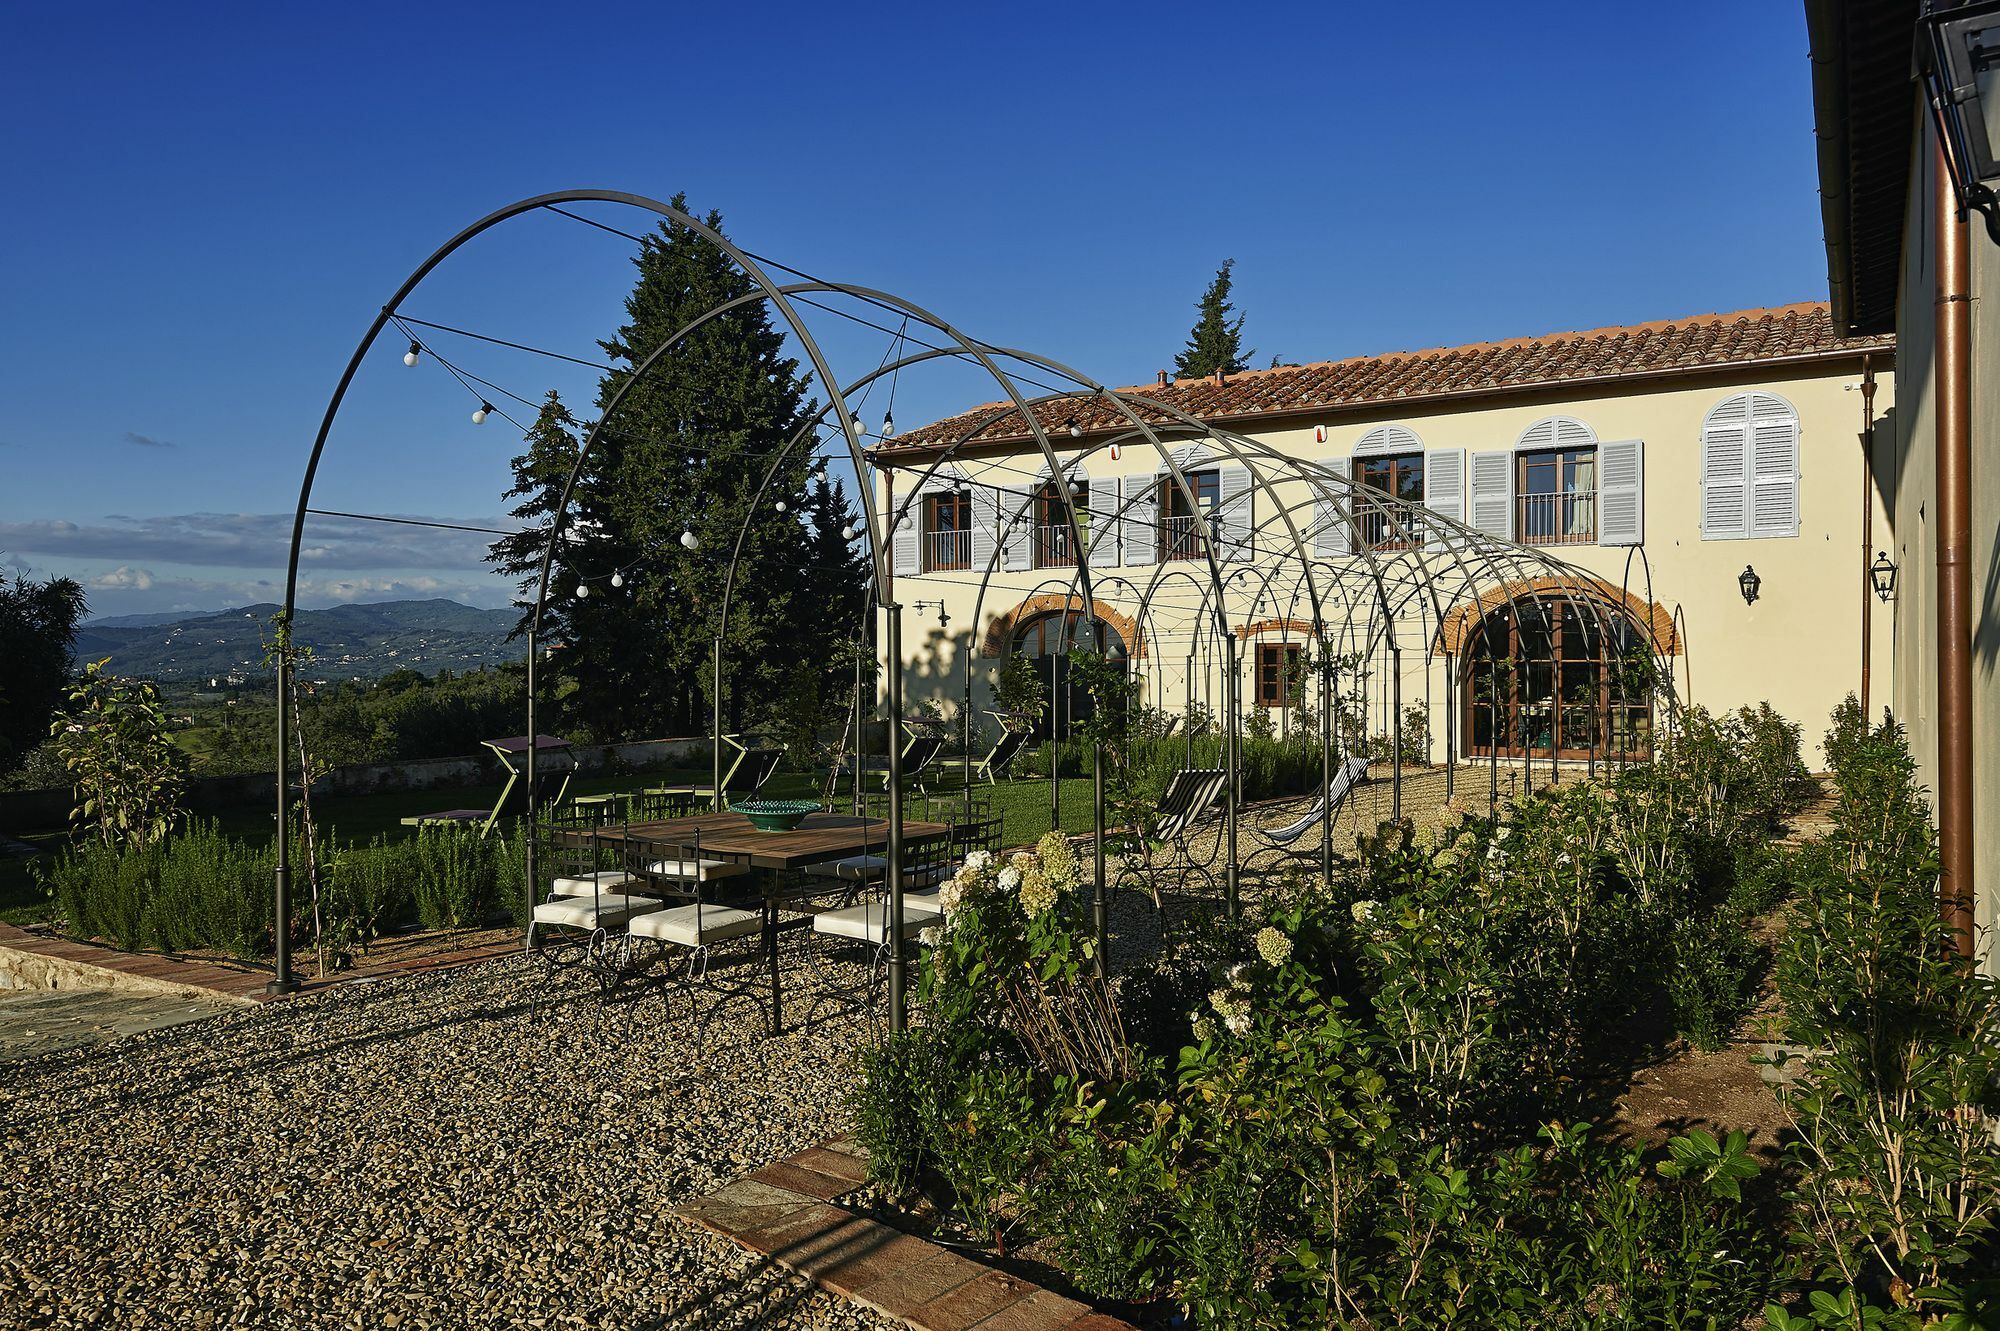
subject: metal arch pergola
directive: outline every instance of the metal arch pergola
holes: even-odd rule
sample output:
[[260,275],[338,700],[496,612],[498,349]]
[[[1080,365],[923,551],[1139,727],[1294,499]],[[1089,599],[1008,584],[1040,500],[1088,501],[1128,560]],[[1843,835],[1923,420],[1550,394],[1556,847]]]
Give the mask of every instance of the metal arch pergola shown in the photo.
[[[905,708],[900,605],[894,597],[894,537],[931,480],[962,458],[992,453],[994,428],[1008,429],[1007,447],[1040,455],[1037,476],[1062,479],[1100,451],[1138,445],[1156,459],[1157,498],[1177,497],[1189,513],[1202,512],[1180,451],[1192,445],[1248,472],[1242,503],[1262,518],[1225,539],[1217,522],[1194,522],[1189,559],[1156,562],[1144,589],[1125,576],[1094,577],[1072,487],[1055,485],[1073,564],[1052,580],[1089,621],[1097,651],[1106,646],[1099,591],[1137,591],[1135,624],[1157,652],[1160,610],[1177,582],[1200,591],[1186,627],[1223,648],[1226,894],[1231,911],[1239,904],[1240,639],[1231,617],[1232,586],[1252,585],[1252,604],[1286,605],[1278,620],[1304,619],[1321,660],[1353,660],[1357,674],[1387,673],[1396,816],[1401,806],[1402,652],[1414,642],[1428,655],[1443,643],[1447,624],[1475,613],[1482,640],[1497,617],[1522,628],[1517,586],[1576,607],[1605,641],[1625,641],[1636,628],[1656,663],[1668,650],[1602,583],[1538,547],[1517,545],[1357,482],[1326,464],[1305,461],[1139,393],[1109,389],[1052,358],[980,342],[915,303],[874,288],[822,279],[741,249],[697,218],[664,201],[615,190],[570,190],[530,197],[488,214],[440,246],[395,290],[363,335],[335,388],[312,446],[296,509],[279,631],[288,632],[296,606],[300,556],[315,478],[354,375],[408,298],[437,267],[469,241],[510,219],[545,210],[637,240],[563,205],[608,204],[635,209],[696,235],[728,257],[752,290],[713,307],[633,362],[581,442],[549,522],[527,630],[527,734],[535,736],[539,637],[576,487],[586,462],[632,388],[694,333],[734,309],[766,303],[794,339],[829,397],[772,457],[737,530],[713,638],[715,785],[719,791],[725,634],[747,534],[759,504],[788,459],[842,443],[859,481],[856,497],[872,570],[871,607],[882,612],[887,707],[893,722]],[[895,457],[870,449],[849,398],[906,369],[941,360],[973,367],[998,385],[1003,400],[955,438],[920,451],[929,464],[898,506],[889,480]],[[891,1028],[905,1025],[904,862],[901,749],[892,736],[888,749],[888,1003]],[[279,658],[275,991],[291,990],[288,719],[291,657]],[[862,323],[919,349],[843,381],[800,310],[801,305]],[[1108,928],[1104,753],[1093,753],[1093,922],[1101,971]],[[1117,424],[1063,461],[1050,422],[1085,402],[1107,411]],[[978,581],[974,636],[1008,536],[1038,500],[1030,489],[1027,509],[1003,518]],[[1331,779],[1333,683],[1321,672],[1322,776]],[[903,321],[895,331],[822,302],[836,296]],[[526,871],[530,909],[536,889],[535,837],[528,837]],[[1138,526],[1136,492],[1111,515]],[[1323,813],[1322,858],[1330,854],[1331,808]],[[972,651],[965,652],[965,698],[970,711]],[[533,790],[537,752],[530,743],[527,776]]]

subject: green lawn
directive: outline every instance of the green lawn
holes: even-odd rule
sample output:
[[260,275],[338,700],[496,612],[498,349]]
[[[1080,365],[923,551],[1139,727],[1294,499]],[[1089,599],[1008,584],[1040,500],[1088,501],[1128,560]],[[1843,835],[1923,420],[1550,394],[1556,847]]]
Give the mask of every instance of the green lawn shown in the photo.
[[[339,842],[367,842],[383,834],[397,839],[414,833],[400,822],[404,817],[447,809],[490,807],[502,789],[494,784],[468,788],[320,798],[314,801],[314,813],[324,836]],[[975,786],[975,798],[991,800],[994,812],[1003,818],[1003,843],[1010,846],[1031,843],[1050,828],[1049,783],[1044,779]],[[54,905],[43,893],[25,859],[0,860],[0,920],[22,925],[48,917]],[[576,794],[599,794],[658,785],[706,781],[709,772],[689,770],[581,777],[571,785]],[[237,807],[211,815],[227,833],[246,839],[270,834],[274,815],[267,806]],[[1091,820],[1091,782],[1075,777],[1061,782],[1062,826],[1073,832],[1088,831]],[[810,774],[781,772],[773,777],[764,793],[773,798],[819,798],[821,782]],[[65,844],[67,835],[57,828],[16,837],[52,849]],[[922,818],[925,805],[913,797],[908,817]],[[946,794],[933,795],[934,805],[956,804]],[[844,807],[844,796],[837,794],[834,808]]]

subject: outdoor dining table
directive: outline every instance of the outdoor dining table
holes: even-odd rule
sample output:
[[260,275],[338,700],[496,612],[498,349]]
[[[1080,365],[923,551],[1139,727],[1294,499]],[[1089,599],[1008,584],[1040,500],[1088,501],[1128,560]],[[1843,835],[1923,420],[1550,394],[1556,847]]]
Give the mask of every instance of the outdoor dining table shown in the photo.
[[[574,845],[619,846],[631,843],[647,854],[675,855],[740,863],[760,872],[763,882],[764,931],[772,998],[771,1033],[781,1032],[782,989],[778,964],[777,913],[786,893],[780,876],[814,865],[856,856],[886,854],[889,824],[883,819],[828,812],[809,814],[794,831],[760,832],[743,813],[722,812],[604,827],[557,829],[556,841]],[[903,820],[904,844],[914,846],[948,839],[953,831],[949,824]]]

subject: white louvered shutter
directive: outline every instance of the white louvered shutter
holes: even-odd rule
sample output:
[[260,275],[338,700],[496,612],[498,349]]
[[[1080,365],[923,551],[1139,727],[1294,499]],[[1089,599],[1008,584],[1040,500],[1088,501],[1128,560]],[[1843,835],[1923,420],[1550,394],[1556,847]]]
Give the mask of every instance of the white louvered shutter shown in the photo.
[[1315,524],[1312,544],[1314,556],[1318,558],[1333,558],[1349,552],[1348,527],[1342,516],[1340,506],[1329,499],[1320,499],[1314,504]]
[[1117,477],[1089,481],[1090,530],[1088,534],[1088,564],[1094,568],[1117,567],[1120,561],[1120,506],[1121,484]]
[[1034,534],[1033,491],[1028,487],[1011,486],[999,489],[999,519],[1001,526],[1001,567],[1008,571],[1024,571],[1033,567]]
[[1215,516],[1219,518],[1218,559],[1241,561],[1251,558],[1254,508],[1250,474],[1247,468],[1236,466],[1225,466],[1219,469],[1219,501]]
[[1798,421],[1789,411],[1769,417],[1754,411],[1749,430],[1751,506],[1750,536],[1759,537],[1796,537],[1800,531]]
[[1480,532],[1503,539],[1511,539],[1513,498],[1514,456],[1513,451],[1475,452],[1470,457],[1470,525]]
[[[1424,458],[1424,508],[1456,523],[1465,521],[1465,451],[1461,449],[1428,450]],[[1440,547],[1451,543],[1435,534],[1426,537],[1430,546]]]
[[1729,400],[1712,413],[1703,431],[1701,462],[1701,532],[1704,540],[1739,539],[1748,535],[1749,499],[1747,482],[1748,442],[1748,395]]
[[1533,451],[1560,448],[1586,447],[1596,442],[1596,436],[1590,428],[1574,418],[1553,415],[1536,422],[1518,438],[1516,448],[1521,451]]
[[982,577],[996,566],[996,543],[1000,519],[999,491],[992,485],[975,483],[970,488],[971,509],[970,563],[972,571]]
[[1124,479],[1123,483],[1126,503],[1122,526],[1125,565],[1129,567],[1153,565],[1158,562],[1158,496],[1162,478],[1150,476],[1132,476]]
[[1601,443],[1598,452],[1598,544],[1608,546],[1633,546],[1643,544],[1644,530],[1643,440],[1620,440]]
[[[908,511],[904,513],[891,534],[892,572],[898,576],[913,576],[921,573],[920,546],[922,519],[922,496],[918,495],[908,501]],[[893,509],[890,516],[893,520],[896,515]]]

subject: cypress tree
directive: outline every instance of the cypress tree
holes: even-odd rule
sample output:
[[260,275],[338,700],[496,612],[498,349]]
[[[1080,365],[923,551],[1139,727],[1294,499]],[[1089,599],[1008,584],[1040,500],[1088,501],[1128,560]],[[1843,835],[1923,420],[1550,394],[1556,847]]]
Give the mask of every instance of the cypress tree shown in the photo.
[[[708,321],[659,359],[627,392],[579,475],[552,591],[551,628],[566,641],[554,667],[565,679],[564,715],[597,736],[701,733],[709,724],[710,658],[728,565],[748,516],[724,640],[725,720],[732,730],[762,723],[778,708],[800,655],[819,660],[844,627],[824,609],[831,582],[852,579],[853,560],[821,569],[807,486],[810,457],[803,446],[793,449],[760,496],[757,489],[767,467],[809,416],[808,383],[762,301],[750,301]],[[600,382],[596,408],[602,413],[639,364],[692,321],[753,290],[753,283],[699,232],[665,221],[642,242],[625,324],[600,345],[614,364]],[[516,516],[545,523],[566,466],[561,438],[575,424],[545,412],[515,465]],[[495,544],[494,559],[509,572],[540,552],[540,536],[523,535]],[[721,215],[710,211],[703,222],[720,232]],[[695,537],[697,549],[683,548],[682,533]],[[850,581],[845,601],[860,603]],[[608,585],[615,570],[624,586]]]
[[1233,321],[1229,317],[1235,310],[1229,298],[1233,287],[1233,258],[1224,261],[1197,306],[1199,314],[1183,352],[1175,357],[1176,377],[1187,378],[1206,377],[1219,371],[1226,374],[1240,373],[1248,368],[1248,361],[1256,352],[1243,352],[1241,336],[1245,317],[1239,314]]

